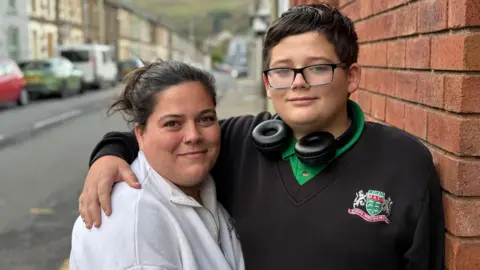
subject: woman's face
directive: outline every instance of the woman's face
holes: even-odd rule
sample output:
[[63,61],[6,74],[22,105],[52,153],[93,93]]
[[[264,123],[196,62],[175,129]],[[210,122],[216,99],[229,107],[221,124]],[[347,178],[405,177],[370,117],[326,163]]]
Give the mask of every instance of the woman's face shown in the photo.
[[155,95],[156,104],[143,129],[136,125],[135,132],[140,148],[144,153],[149,163],[155,171],[181,188],[190,188],[195,187],[205,180],[219,155],[220,147],[220,130],[213,101],[204,85],[198,82],[189,82],[173,86]]

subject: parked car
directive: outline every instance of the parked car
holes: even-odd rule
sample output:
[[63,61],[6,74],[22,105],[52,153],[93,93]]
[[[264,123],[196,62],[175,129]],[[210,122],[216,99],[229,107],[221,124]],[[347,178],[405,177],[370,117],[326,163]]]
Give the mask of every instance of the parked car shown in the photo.
[[24,75],[18,66],[13,60],[6,58],[0,58],[0,103],[5,103],[16,102],[20,107],[29,103],[29,97],[28,92],[25,87],[26,85],[24,78]]
[[97,44],[71,44],[69,45],[62,45],[58,47],[58,55],[66,58],[72,62],[76,67],[84,72],[84,78],[83,82],[86,87],[103,88],[107,86],[113,86],[117,84],[118,80],[118,70],[116,62],[114,60],[114,51],[113,46]]
[[125,76],[132,71],[143,66],[144,65],[142,61],[140,59],[136,58],[132,59],[118,61],[118,80],[121,81],[122,81]]
[[31,97],[36,98],[42,96],[56,95],[63,98],[80,93],[82,89],[83,72],[75,68],[73,64],[68,59],[61,57],[55,57],[45,60],[32,60],[21,63],[20,66],[25,76],[24,77],[27,84],[26,87]]

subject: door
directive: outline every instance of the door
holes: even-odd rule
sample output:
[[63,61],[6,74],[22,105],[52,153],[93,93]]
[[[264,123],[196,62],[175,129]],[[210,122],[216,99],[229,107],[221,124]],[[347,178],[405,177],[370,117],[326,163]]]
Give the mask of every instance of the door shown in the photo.
[[54,56],[54,47],[53,34],[50,32],[48,32],[47,35],[47,41],[48,57],[50,58]]

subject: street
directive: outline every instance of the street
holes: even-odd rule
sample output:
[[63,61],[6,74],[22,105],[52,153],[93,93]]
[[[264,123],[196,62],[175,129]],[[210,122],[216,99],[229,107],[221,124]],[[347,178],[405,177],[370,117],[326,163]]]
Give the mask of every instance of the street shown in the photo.
[[[35,102],[25,107],[0,109],[0,269],[31,270],[47,270],[59,269],[68,257],[70,250],[70,236],[74,221],[77,217],[78,197],[81,191],[88,167],[89,155],[94,146],[106,132],[129,130],[120,114],[106,117],[106,109],[112,99],[121,89],[120,85],[116,88],[88,92],[82,95],[64,100],[58,99],[48,99]],[[218,110],[220,118],[245,113],[255,113],[262,109],[263,104],[260,95],[251,82],[238,83],[225,74],[215,73],[220,96]]]

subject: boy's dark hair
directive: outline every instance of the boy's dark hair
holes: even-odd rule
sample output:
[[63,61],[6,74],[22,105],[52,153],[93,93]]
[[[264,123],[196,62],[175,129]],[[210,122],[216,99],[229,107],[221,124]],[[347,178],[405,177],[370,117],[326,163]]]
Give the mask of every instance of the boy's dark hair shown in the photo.
[[270,25],[265,37],[263,51],[263,63],[265,68],[268,68],[271,60],[271,50],[283,39],[289,36],[300,34],[313,31],[323,34],[334,47],[335,51],[341,62],[349,66],[357,61],[359,48],[357,35],[355,31],[353,22],[346,16],[337,9],[325,4],[311,4],[292,7],[284,13]]
[[131,72],[125,77],[124,81],[126,85],[120,97],[112,104],[107,112],[109,115],[117,111],[123,112],[124,118],[130,123],[138,123],[140,127],[144,128],[149,116],[151,115],[156,105],[156,94],[165,90],[173,86],[188,82],[198,82],[204,85],[212,99],[214,105],[216,106],[216,97],[215,80],[212,74],[182,62],[176,61],[165,61],[157,60],[157,61],[135,70]]

